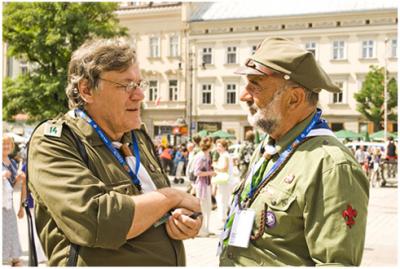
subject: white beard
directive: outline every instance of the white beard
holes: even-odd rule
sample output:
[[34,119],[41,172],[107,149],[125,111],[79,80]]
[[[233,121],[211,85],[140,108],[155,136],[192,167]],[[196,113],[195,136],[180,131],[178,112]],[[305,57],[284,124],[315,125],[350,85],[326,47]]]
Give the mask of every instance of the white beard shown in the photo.
[[259,108],[253,103],[250,110],[255,110],[256,111],[253,115],[251,111],[250,111],[248,115],[248,120],[251,125],[256,128],[260,128],[263,131],[269,134],[273,133],[279,125],[282,119],[282,115],[278,108],[278,103],[280,99],[280,96],[278,96],[275,98],[267,105],[263,108]]

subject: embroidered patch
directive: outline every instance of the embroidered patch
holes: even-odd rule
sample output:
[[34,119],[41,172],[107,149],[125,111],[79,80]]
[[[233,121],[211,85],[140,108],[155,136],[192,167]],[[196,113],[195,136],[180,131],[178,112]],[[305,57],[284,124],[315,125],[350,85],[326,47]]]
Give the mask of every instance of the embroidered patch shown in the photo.
[[271,211],[266,211],[265,214],[265,225],[269,228],[273,228],[276,224],[276,218],[275,214]]
[[63,128],[62,124],[55,124],[48,122],[47,121],[44,125],[44,135],[49,136],[57,137],[61,137],[62,129]]
[[357,211],[354,209],[353,209],[351,205],[348,205],[346,210],[343,211],[342,215],[343,217],[346,221],[346,225],[350,228],[352,228],[352,225],[356,224],[354,218],[357,217]]

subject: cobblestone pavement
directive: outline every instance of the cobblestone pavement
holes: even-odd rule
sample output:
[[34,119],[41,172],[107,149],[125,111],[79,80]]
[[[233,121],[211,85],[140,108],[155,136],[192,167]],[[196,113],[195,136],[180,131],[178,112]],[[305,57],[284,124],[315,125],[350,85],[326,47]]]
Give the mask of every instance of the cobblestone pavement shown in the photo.
[[[399,202],[396,187],[387,187],[383,188],[371,188],[370,192],[369,213],[367,225],[367,231],[364,255],[361,266],[374,266],[378,267],[387,266],[396,266],[398,253],[398,231],[397,212]],[[211,215],[210,231],[216,234],[206,238],[202,238],[198,237],[184,241],[187,258],[187,266],[218,266],[218,260],[216,253],[218,241],[218,235],[221,231],[220,227],[222,224],[218,222],[217,212],[214,210]],[[18,226],[23,253],[23,260],[27,265],[28,255],[27,226],[26,217],[18,221]],[[15,209],[17,208],[19,199],[19,191],[15,191],[14,196]],[[179,184],[173,184],[174,187],[185,190],[185,185]]]

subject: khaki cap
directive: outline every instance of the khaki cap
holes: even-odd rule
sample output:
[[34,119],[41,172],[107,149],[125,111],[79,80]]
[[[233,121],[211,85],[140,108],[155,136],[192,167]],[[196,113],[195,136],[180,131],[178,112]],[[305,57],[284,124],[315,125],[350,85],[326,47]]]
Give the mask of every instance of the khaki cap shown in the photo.
[[241,67],[235,71],[236,74],[247,75],[270,75],[277,72],[283,74],[283,78],[287,80],[291,80],[298,83],[306,88],[315,92],[319,92],[324,89],[330,92],[341,92],[341,89],[334,84],[325,72],[316,61],[313,54],[291,41],[280,37],[271,37],[264,40],[257,49],[255,53],[246,61],[245,66]]

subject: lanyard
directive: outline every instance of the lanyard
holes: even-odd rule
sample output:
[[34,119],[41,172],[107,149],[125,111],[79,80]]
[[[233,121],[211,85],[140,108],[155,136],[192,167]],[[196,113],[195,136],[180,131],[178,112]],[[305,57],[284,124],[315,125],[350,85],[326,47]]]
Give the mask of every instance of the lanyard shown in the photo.
[[[301,134],[297,136],[295,140],[290,144],[280,156],[276,162],[271,168],[268,172],[256,186],[252,177],[250,184],[250,190],[247,196],[247,199],[251,199],[258,188],[261,185],[281,166],[290,154],[296,147],[300,143],[305,139],[310,132],[315,126],[317,124],[318,126],[322,125],[319,122],[322,111],[318,108],[316,113],[307,127],[303,130]],[[256,165],[256,169],[253,170],[251,174],[253,174],[253,171],[257,171],[265,159],[266,158],[262,158]]]
[[79,109],[76,109],[75,111],[77,115],[78,115],[89,123],[93,128],[99,136],[107,148],[113,155],[117,159],[120,164],[130,176],[133,183],[141,192],[142,188],[141,183],[137,176],[139,170],[140,164],[140,154],[137,140],[135,136],[133,131],[131,131],[132,138],[133,142],[133,149],[136,159],[135,172],[132,171],[130,167],[127,163],[125,159],[116,148],[114,148],[110,140],[93,119],[90,118],[86,113]]

